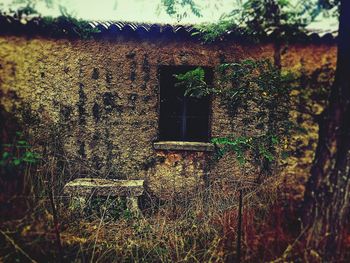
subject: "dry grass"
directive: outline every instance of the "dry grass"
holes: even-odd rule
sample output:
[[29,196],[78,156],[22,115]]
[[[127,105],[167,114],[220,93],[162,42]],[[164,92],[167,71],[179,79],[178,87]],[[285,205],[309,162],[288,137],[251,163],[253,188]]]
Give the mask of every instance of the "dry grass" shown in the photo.
[[[25,168],[23,194],[8,201],[10,209],[8,215],[14,210],[13,216],[0,220],[0,261],[9,262],[25,262],[29,261],[46,262],[212,262],[232,262],[236,256],[236,241],[238,212],[238,193],[241,188],[244,192],[242,260],[247,262],[268,261],[280,256],[293,240],[294,236],[286,236],[283,227],[283,201],[279,192],[282,182],[280,177],[276,175],[270,177],[258,185],[246,183],[246,178],[222,178],[216,181],[212,180],[209,187],[197,191],[190,196],[164,201],[157,200],[146,192],[141,201],[143,217],[135,217],[124,208],[123,201],[110,199],[103,201],[92,198],[89,211],[81,212],[72,211],[66,196],[61,195],[64,182],[81,175],[82,170],[92,176],[98,174],[80,159],[66,154],[61,146],[60,138],[47,132],[46,137],[42,134],[37,138],[44,138],[48,145],[32,141],[32,145],[43,145],[39,152],[47,152],[39,165]],[[59,225],[55,224],[54,216],[49,195],[53,196]],[[56,225],[59,233],[60,248],[55,230]],[[20,209],[16,210],[17,204],[26,204]],[[281,219],[275,220],[275,215]]]
[[[33,171],[27,170],[27,184],[31,185],[28,195],[21,198],[28,202],[28,210],[24,213],[22,218],[15,220],[8,220],[1,223],[1,230],[6,239],[1,250],[1,259],[6,262],[18,259],[25,260],[31,259],[37,261],[56,262],[60,261],[57,239],[54,229],[54,219],[49,197],[50,187],[54,187],[55,202],[58,216],[60,236],[63,253],[63,261],[72,262],[226,262],[234,259],[236,252],[236,243],[238,200],[239,185],[243,185],[237,177],[234,181],[225,180],[225,185],[219,182],[213,182],[209,188],[200,190],[190,197],[160,202],[147,195],[143,196],[142,208],[143,212],[143,217],[135,217],[129,212],[123,209],[123,202],[109,199],[99,203],[87,213],[71,211],[66,197],[61,196],[62,185],[55,185],[49,182],[60,181],[72,163],[63,162],[59,165],[60,160],[56,158],[51,158]],[[264,236],[259,232],[269,217],[269,213],[279,196],[278,191],[280,182],[273,177],[262,184],[245,187],[244,194],[243,233],[243,261],[253,261],[262,255],[261,249],[265,246]],[[273,252],[263,253],[266,260],[271,259],[275,256]],[[276,250],[282,252],[286,247],[287,243]]]

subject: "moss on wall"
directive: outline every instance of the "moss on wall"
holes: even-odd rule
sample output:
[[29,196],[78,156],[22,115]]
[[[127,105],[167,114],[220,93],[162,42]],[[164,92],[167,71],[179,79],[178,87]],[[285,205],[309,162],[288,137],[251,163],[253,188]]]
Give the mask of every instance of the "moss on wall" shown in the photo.
[[[62,127],[58,131],[64,142],[64,151],[68,159],[76,160],[75,165],[81,167],[74,173],[66,177],[97,176],[116,178],[145,178],[150,188],[158,196],[170,197],[187,189],[191,190],[203,184],[203,178],[209,173],[212,178],[240,176],[241,170],[230,155],[213,165],[208,172],[205,163],[208,154],[202,153],[155,151],[151,143],[157,140],[158,136],[159,87],[157,71],[159,65],[196,65],[214,67],[223,62],[229,62],[247,58],[273,57],[273,46],[268,44],[256,45],[229,43],[210,45],[202,45],[192,42],[156,40],[139,42],[125,39],[105,40],[57,40],[42,38],[27,39],[23,37],[0,37],[0,73],[1,103],[7,111],[20,114],[23,108],[33,113],[40,119],[39,128],[44,131],[47,127]],[[287,53],[283,56],[283,66],[299,69],[302,63],[306,69],[311,71],[315,66],[328,62],[335,65],[335,47],[326,45],[290,46]],[[245,116],[239,116],[234,122],[230,121],[218,98],[213,98],[211,120],[211,137],[228,136],[234,131],[238,135],[242,130],[254,132],[255,127],[242,125],[241,120]],[[312,142],[312,150],[317,136],[317,126],[311,121],[307,125],[311,128],[303,144],[308,145]],[[255,181],[257,174],[252,168],[245,176],[248,181]],[[287,174],[299,173],[292,167]],[[303,172],[308,171],[309,159]],[[34,138],[40,133],[33,133]]]

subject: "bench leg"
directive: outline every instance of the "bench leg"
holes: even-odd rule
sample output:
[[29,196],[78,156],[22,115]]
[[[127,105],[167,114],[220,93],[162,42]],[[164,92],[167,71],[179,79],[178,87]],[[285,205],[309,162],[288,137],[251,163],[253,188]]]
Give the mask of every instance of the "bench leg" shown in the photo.
[[133,213],[134,214],[138,216],[141,215],[141,212],[138,206],[138,198],[136,197],[126,197],[126,203],[127,209]]

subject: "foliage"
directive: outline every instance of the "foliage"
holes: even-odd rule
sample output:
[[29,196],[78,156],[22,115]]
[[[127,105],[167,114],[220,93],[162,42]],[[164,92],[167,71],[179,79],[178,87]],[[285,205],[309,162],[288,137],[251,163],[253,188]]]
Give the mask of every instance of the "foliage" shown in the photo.
[[[112,205],[112,200],[96,200],[95,209],[100,211],[89,217],[83,216],[78,218],[65,206],[57,205],[60,218],[59,228],[61,235],[62,250],[64,261],[68,262],[78,258],[84,261],[113,262],[226,262],[235,255],[234,241],[237,227],[237,188],[230,192],[224,191],[220,185],[196,193],[190,197],[175,198],[161,203],[155,200],[150,201],[150,205],[144,208],[144,216],[139,218],[132,217],[126,213],[120,214],[117,221],[112,215],[116,207]],[[47,200],[44,195],[21,220],[4,222],[1,230],[27,253],[29,257],[41,262],[49,258],[54,262],[58,261],[59,252],[53,242],[54,233],[52,212],[47,208]],[[264,247],[266,243],[262,242],[258,244],[254,243],[254,239],[266,236],[274,236],[275,232],[270,232],[277,226],[267,219],[269,206],[276,198],[276,189],[275,184],[271,183],[258,186],[255,193],[245,198],[245,206],[252,215],[249,219],[244,214],[243,223],[244,230],[250,230],[248,235],[244,236],[244,245],[249,245],[249,249],[244,255],[244,259],[249,257],[253,260],[262,256],[271,259],[278,254]],[[21,254],[7,239],[0,252],[0,259],[6,259],[11,262],[18,258],[25,262]],[[205,194],[207,202],[202,202]],[[273,227],[268,227],[269,221]],[[280,248],[285,249],[285,243]]]
[[[162,1],[162,5],[166,8],[166,12],[171,16],[177,15],[179,18],[179,12],[178,8],[179,6],[182,7],[188,6],[193,14],[200,18],[201,14],[201,13],[194,0],[160,0]],[[185,14],[181,16],[186,16],[186,14]]]
[[[288,100],[288,91],[290,91],[289,83],[293,78],[290,73],[284,73],[280,74],[280,70],[273,65],[271,61],[267,59],[263,60],[254,60],[248,59],[237,63],[228,63],[220,65],[218,70],[221,74],[219,85],[223,87],[221,92],[224,97],[224,103],[231,115],[236,114],[239,107],[247,109],[249,103],[251,102],[261,106],[262,109],[273,109],[278,106],[277,103]],[[267,112],[259,112],[258,121],[266,116]]]
[[99,32],[99,29],[91,27],[87,21],[78,19],[68,15],[63,15],[56,18],[48,17],[43,17],[38,25],[42,31],[47,32],[52,36],[57,37],[65,36],[72,37],[78,37],[83,39],[87,39],[92,38],[94,34]]
[[[339,0],[298,0],[294,1],[286,0],[246,0],[244,1],[235,1],[231,10],[225,14],[223,14],[217,23],[205,23],[194,26],[199,30],[192,35],[200,35],[205,42],[211,42],[217,40],[223,39],[228,32],[232,36],[242,36],[252,41],[259,41],[271,36],[275,39],[289,41],[292,39],[306,37],[303,33],[306,25],[315,19],[319,14],[328,16],[330,11],[338,11],[332,7],[338,6]],[[176,7],[180,2],[173,0],[166,0],[162,2],[166,9],[167,13],[171,15],[176,15]],[[196,6],[192,0],[190,6]],[[336,15],[334,12],[330,15]]]
[[223,15],[218,23],[209,23],[196,26],[205,41],[210,42],[223,37],[228,31],[231,35],[238,36],[243,36],[256,41],[270,37],[286,40],[300,36],[306,24],[305,23],[302,18],[302,12],[305,11],[293,7],[289,0],[280,0],[276,1],[272,0],[247,0],[240,4],[237,4],[236,7],[227,14]]
[[233,122],[238,115],[243,116],[242,123],[246,128],[240,133],[224,138],[215,138],[211,141],[219,146],[218,151],[219,158],[226,152],[231,151],[235,153],[238,160],[242,165],[246,160],[246,156],[252,153],[254,162],[261,166],[265,166],[266,162],[270,163],[276,160],[276,156],[280,153],[279,148],[297,127],[289,118],[289,112],[291,103],[290,98],[290,92],[295,81],[294,75],[288,72],[282,72],[272,64],[270,60],[254,60],[248,59],[240,62],[221,64],[217,69],[220,77],[218,83],[218,87],[210,87],[205,83],[204,74],[204,70],[200,68],[176,76],[178,81],[177,85],[185,86],[185,95],[199,97],[214,94],[219,96],[222,104],[226,109],[230,117]]
[[28,142],[24,137],[22,132],[16,132],[16,137],[12,143],[4,144],[2,146],[2,153],[0,161],[0,166],[5,168],[14,167],[19,167],[25,165],[36,164],[41,158],[39,154],[31,150],[31,147]]
[[228,137],[220,138],[213,138],[212,141],[215,144],[221,146],[221,148],[218,148],[217,151],[218,157],[222,157],[226,153],[231,151],[235,153],[238,160],[240,164],[245,164],[246,160],[247,151],[251,151],[255,155],[256,159],[254,160],[259,160],[262,158],[271,162],[276,159],[273,153],[268,149],[272,145],[277,145],[279,142],[277,138],[273,135],[267,134],[268,135],[254,136],[241,136],[234,138],[226,138]]
[[245,29],[238,26],[236,24],[232,19],[223,19],[216,23],[205,23],[197,25],[194,27],[199,31],[192,33],[193,36],[200,35],[200,36],[204,41],[205,42],[212,42],[216,40],[222,40],[227,33],[229,32],[232,34],[241,36],[240,35],[245,35]]
[[175,87],[181,87],[185,88],[185,94],[183,95],[187,96],[199,98],[204,97],[212,93],[213,89],[206,83],[205,78],[205,72],[203,68],[199,67],[195,69],[187,72],[183,74],[176,74],[175,77],[178,82],[175,85]]

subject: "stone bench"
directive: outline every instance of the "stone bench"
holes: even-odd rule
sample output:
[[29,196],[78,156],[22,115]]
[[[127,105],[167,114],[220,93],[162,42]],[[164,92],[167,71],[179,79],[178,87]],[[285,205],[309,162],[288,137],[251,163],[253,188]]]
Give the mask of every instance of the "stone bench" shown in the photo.
[[144,190],[144,180],[117,180],[109,179],[87,178],[79,178],[67,183],[64,187],[64,193],[65,193],[75,198],[86,201],[86,199],[92,196],[107,197],[126,197],[126,205],[128,209],[132,212],[136,214],[141,214],[138,205],[138,197],[142,195]]

